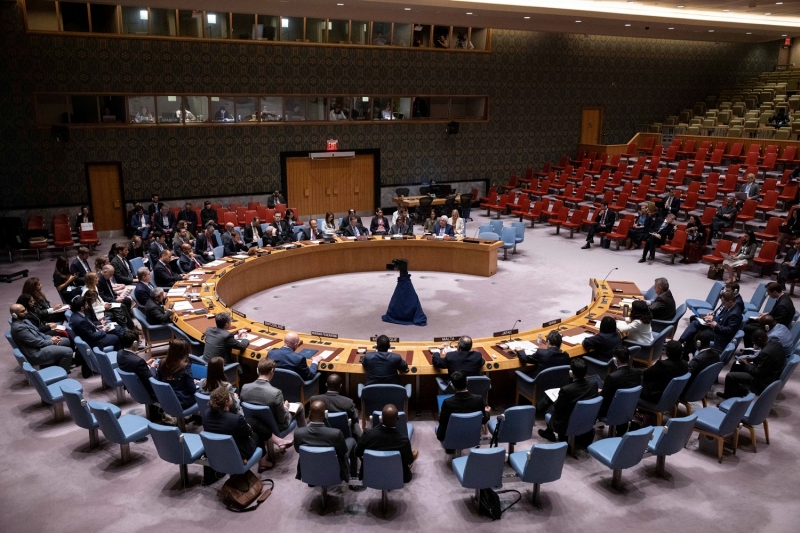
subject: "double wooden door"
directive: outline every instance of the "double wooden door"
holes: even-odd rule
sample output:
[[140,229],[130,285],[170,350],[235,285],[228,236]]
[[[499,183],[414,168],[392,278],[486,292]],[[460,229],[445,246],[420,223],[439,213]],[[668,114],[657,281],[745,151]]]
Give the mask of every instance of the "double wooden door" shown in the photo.
[[323,215],[329,211],[335,213],[345,213],[351,208],[357,211],[371,211],[375,208],[374,159],[374,154],[359,154],[352,158],[335,158],[313,159],[306,157],[290,157],[286,159],[287,199],[290,207],[296,207],[302,216],[315,215]]

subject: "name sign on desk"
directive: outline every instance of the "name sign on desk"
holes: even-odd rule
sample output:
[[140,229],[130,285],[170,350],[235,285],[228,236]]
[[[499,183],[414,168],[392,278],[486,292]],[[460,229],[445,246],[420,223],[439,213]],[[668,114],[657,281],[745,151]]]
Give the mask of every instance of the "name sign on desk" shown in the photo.
[[496,337],[508,336],[516,334],[520,331],[517,329],[509,329],[511,330],[507,330],[496,332],[494,332],[492,336]]
[[313,337],[314,336],[325,338],[338,339],[338,334],[322,332],[315,331],[311,331],[310,333]]
[[544,328],[548,327],[561,323],[561,319],[559,318],[557,319],[556,319],[543,323],[542,326]]
[[460,337],[461,336],[447,336],[443,337],[434,337],[434,343],[438,343],[449,342],[457,341]]
[[580,309],[574,314],[579,315],[588,310],[589,306],[587,305]]
[[263,324],[269,328],[273,328],[279,330],[285,330],[285,326],[278,324],[265,321],[264,320]]
[[[400,341],[399,337],[388,337],[390,343],[399,343]],[[369,338],[372,342],[376,342],[378,337],[379,336],[373,336]]]
[[237,315],[243,318],[247,318],[245,313],[243,313],[235,309],[232,309],[232,312]]

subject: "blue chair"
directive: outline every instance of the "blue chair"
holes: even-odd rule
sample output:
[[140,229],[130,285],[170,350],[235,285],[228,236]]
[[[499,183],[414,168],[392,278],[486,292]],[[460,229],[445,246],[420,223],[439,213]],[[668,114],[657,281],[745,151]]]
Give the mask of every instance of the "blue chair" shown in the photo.
[[500,240],[500,235],[496,233],[492,232],[480,232],[478,236],[479,239],[483,240],[496,241]]
[[489,433],[494,434],[497,427],[498,421],[500,421],[500,428],[497,443],[509,443],[508,449],[509,453],[514,453],[514,447],[517,442],[523,442],[531,438],[533,429],[535,422],[536,408],[533,406],[514,406],[505,410],[503,414],[488,422]]
[[666,477],[665,468],[665,457],[677,453],[685,447],[692,434],[693,427],[697,418],[696,413],[682,418],[672,418],[667,422],[666,426],[655,426],[653,429],[653,436],[648,445],[648,452],[657,457],[656,474],[662,477]]
[[[398,415],[398,419],[396,428],[399,433],[406,436],[410,440],[412,439],[414,432],[414,427],[411,423],[407,422],[407,416],[405,412],[399,410]],[[380,422],[381,411],[374,411],[372,414],[372,427],[379,426]]]
[[[760,395],[748,407],[741,421],[742,425],[749,429],[754,453],[757,453],[757,444],[755,432],[755,426],[763,424],[766,444],[769,444],[768,416],[782,387],[781,383],[779,380],[772,383],[764,389]],[[722,411],[727,411],[735,398],[729,398],[719,404],[718,408]]]
[[150,382],[161,409],[169,415],[176,418],[179,429],[185,433],[185,418],[191,415],[199,412],[199,407],[196,403],[185,409],[181,405],[172,387],[168,384],[151,377]]
[[724,284],[720,281],[715,281],[710,290],[705,300],[693,299],[687,299],[685,302],[686,306],[691,310],[702,309],[713,309],[715,306],[720,294],[724,288]]
[[[192,365],[192,372],[194,377],[199,380],[207,377],[207,362],[202,358],[203,344],[192,341],[201,345],[199,355],[192,354],[188,355]],[[223,366],[225,377],[228,382],[238,386],[238,374],[239,362],[232,362]],[[189,337],[179,329],[169,325],[176,330],[176,338]],[[177,335],[179,331],[181,335]]]
[[29,363],[23,363],[23,371],[28,381],[37,391],[43,403],[53,406],[54,412],[54,421],[59,422],[64,419],[64,401],[63,390],[75,390],[80,392],[84,391],[79,381],[70,378],[62,379],[49,385],[45,383],[38,371],[34,369]]
[[[568,445],[574,458],[576,456],[575,437],[588,433],[592,430],[597,419],[603,398],[599,395],[598,397],[577,402],[570,417],[565,435],[560,435],[560,437],[566,436]],[[549,413],[545,415],[545,422],[549,422],[552,414]]]
[[634,388],[622,389],[617,389],[610,405],[606,416],[601,418],[600,421],[609,426],[608,433],[608,437],[614,437],[616,433],[616,426],[620,425],[627,424],[632,420],[635,413],[642,390],[642,386],[632,387]]
[[[196,340],[189,336],[174,324],[170,323],[169,326],[174,338],[186,340],[190,347],[190,356],[192,355],[198,357],[202,360],[202,356],[204,351],[204,343]],[[193,358],[192,362],[196,362]]]
[[643,457],[653,433],[653,427],[647,427],[626,433],[623,437],[615,437],[601,440],[589,446],[588,451],[590,455],[613,471],[612,487],[617,490],[622,490],[621,481],[621,473],[623,469],[631,468],[640,462]]
[[201,415],[206,412],[210,398],[210,395],[199,392],[195,392],[195,397],[198,408],[198,411]]
[[305,405],[312,396],[319,394],[319,381],[321,373],[317,372],[311,380],[305,381],[296,373],[290,370],[280,368],[276,368],[272,379],[270,383],[275,387],[281,390],[286,401],[293,402],[298,402]]
[[[81,392],[68,388],[62,390],[66,404],[69,409],[71,417],[77,426],[89,430],[89,445],[90,449],[97,447],[99,443],[98,431],[99,427],[97,420],[88,407],[88,401],[84,399]],[[119,408],[115,406],[112,409],[113,414],[118,418],[122,415]]]
[[[117,403],[120,404],[126,401],[125,393],[122,380],[116,370],[113,366],[108,353],[102,351],[95,347],[92,351],[100,370],[101,378],[104,385],[115,390]],[[114,358],[116,361],[116,353],[114,353]]]
[[129,261],[131,265],[133,273],[136,274],[140,268],[145,267],[144,263],[143,258],[139,257],[134,257],[130,259],[129,260]]
[[326,420],[326,426],[340,430],[345,438],[352,438],[352,432],[347,412],[339,412],[337,413],[328,413]]
[[18,349],[18,347],[12,337],[10,328],[9,329],[5,331],[5,336],[7,340],[12,348],[13,349]]
[[792,343],[795,347],[800,339],[800,320],[791,325],[790,331],[792,338]]
[[800,354],[794,353],[789,359],[781,374],[780,379],[782,384],[781,388],[783,388],[790,377],[800,362]]
[[657,404],[641,399],[638,401],[638,409],[655,413],[658,426],[662,425],[663,413],[669,411],[674,417],[676,405],[692,374],[688,372],[686,374],[672,379],[662,394],[661,398]]
[[328,498],[328,488],[338,486],[344,481],[341,477],[339,462],[334,447],[320,447],[301,445],[299,449],[299,464],[302,482],[307,484],[311,487],[320,487],[322,491],[322,507],[323,511],[327,508]]
[[685,304],[681,304],[676,310],[675,315],[671,319],[667,320],[657,320],[653,319],[651,322],[651,325],[653,332],[659,332],[671,326],[673,329],[673,335],[680,321],[686,312],[687,309]]
[[143,312],[138,307],[134,307],[133,310],[134,317],[139,323],[143,332],[143,336],[147,344],[146,349],[149,356],[152,356],[152,348],[155,343],[166,344],[173,340],[173,335],[169,325],[151,325],[147,320]]
[[754,292],[749,302],[745,302],[745,311],[751,311],[758,312],[761,308],[767,298],[766,283],[760,283]]
[[674,330],[673,326],[668,326],[658,333],[654,333],[652,343],[648,344],[637,343],[627,339],[623,340],[626,346],[638,346],[642,349],[637,353],[637,357],[630,359],[642,363],[648,366],[652,366],[653,362],[661,356],[664,346],[671,337]]
[[262,448],[257,448],[251,457],[243,460],[236,444],[232,436],[219,434],[203,431],[200,436],[210,467],[214,470],[231,476],[245,473],[258,463],[262,455]]
[[362,430],[366,430],[366,420],[370,413],[377,411],[382,411],[383,407],[388,404],[394,405],[398,411],[408,412],[408,400],[411,395],[411,384],[404,386],[392,384],[379,384],[366,386],[358,385],[358,395],[361,401]]
[[[483,375],[481,376],[471,376],[467,377],[467,389],[470,393],[478,395],[484,398],[484,402],[487,403],[488,393],[491,388],[491,380],[489,376]],[[455,391],[447,379],[440,377],[436,377],[436,382],[441,393],[445,393],[452,395]],[[439,404],[439,410],[441,410],[441,401]]]
[[722,463],[724,441],[727,436],[733,434],[733,452],[735,456],[738,443],[738,427],[755,396],[752,392],[743,398],[731,398],[731,402],[727,406],[727,411],[709,407],[698,410],[694,430],[702,436],[712,437],[717,440],[718,450],[718,462]]
[[125,388],[128,392],[133,400],[138,403],[145,406],[146,416],[148,420],[152,420],[151,410],[156,404],[136,374],[117,369],[116,371],[122,381]]
[[452,468],[462,487],[475,490],[475,505],[479,506],[480,496],[480,490],[501,487],[503,482],[503,472],[505,460],[505,449],[500,447],[475,449],[463,457],[454,458],[452,462]]
[[224,247],[222,246],[218,246],[213,248],[213,252],[215,260],[218,260],[224,257]]
[[643,297],[649,304],[657,298],[657,295],[655,291],[655,286],[653,285],[643,293]]
[[164,426],[159,424],[149,423],[148,428],[159,457],[166,462],[178,465],[182,484],[186,486],[189,482],[188,473],[188,464],[197,462],[205,453],[202,441],[199,435],[190,433],[183,434],[177,427]]
[[567,452],[568,444],[560,441],[559,443],[535,444],[528,453],[523,451],[510,454],[508,463],[524,483],[533,483],[533,489],[531,502],[537,509],[541,510],[538,501],[541,484],[555,481],[561,478],[563,467]]
[[533,377],[519,370],[516,371],[516,404],[520,404],[520,398],[525,398],[534,405],[544,396],[546,390],[554,388],[559,388],[568,383],[569,377],[569,365],[563,365],[545,369]]
[[[606,361],[594,358],[587,354],[583,356],[583,358],[587,366],[587,375],[596,375],[602,381],[604,381],[607,375],[615,370],[616,368],[613,357]],[[637,350],[640,348],[637,345]],[[632,346],[629,351],[633,349]]]
[[479,226],[478,233],[493,232],[493,227],[489,224],[484,224]]
[[[39,376],[47,386],[67,378],[67,373],[65,369],[59,366],[52,366],[44,368],[38,370]],[[29,362],[19,349],[15,348],[12,351],[16,361],[22,370],[24,364]]]
[[684,390],[680,396],[680,401],[686,408],[687,414],[691,414],[692,410],[690,402],[702,401],[703,408],[707,406],[706,396],[715,382],[724,365],[721,361],[708,366],[699,373]]
[[99,365],[93,351],[86,342],[82,340],[80,336],[75,336],[74,341],[75,348],[87,364],[94,374],[100,374]]
[[112,404],[104,402],[88,401],[89,408],[96,419],[102,432],[108,441],[120,445],[121,463],[126,465],[130,460],[130,443],[144,438],[148,433],[148,421],[140,416],[129,414],[117,418],[118,408]]
[[525,226],[524,222],[517,221],[513,221],[510,225],[515,229],[515,245],[513,253],[516,254],[516,244],[524,242]]
[[[478,446],[480,442],[482,422],[482,412],[474,412],[472,413],[454,413],[450,415],[444,440],[440,443],[445,450],[455,450],[455,457],[461,456],[461,450]],[[438,428],[438,423],[434,428],[434,433]]]
[[[281,438],[285,438],[290,433],[296,429],[297,424],[295,420],[292,420],[286,429],[281,431],[269,406],[264,406],[243,402],[241,404],[243,413],[246,418],[256,418],[268,427],[272,433]],[[270,461],[274,462],[275,458],[274,446],[270,440],[265,443],[268,457]]]
[[[488,224],[492,227],[491,231],[498,234],[502,234],[503,229],[504,225],[503,221],[498,219],[498,220],[491,220]],[[499,211],[498,213],[498,217],[499,219]]]
[[362,461],[363,471],[363,479],[362,484],[366,487],[381,490],[381,509],[385,514],[388,504],[388,499],[387,495],[389,490],[398,490],[404,488],[403,477],[403,468],[401,456],[399,451],[385,451],[365,450]]
[[[737,343],[732,341],[728,344],[720,355],[720,361],[723,365],[723,367],[727,365],[733,357],[737,347]],[[741,329],[742,336],[744,333]]]
[[503,227],[502,229],[501,238],[503,242],[502,248],[504,252],[503,260],[507,260],[507,249],[515,249],[516,245],[516,228],[510,227]]

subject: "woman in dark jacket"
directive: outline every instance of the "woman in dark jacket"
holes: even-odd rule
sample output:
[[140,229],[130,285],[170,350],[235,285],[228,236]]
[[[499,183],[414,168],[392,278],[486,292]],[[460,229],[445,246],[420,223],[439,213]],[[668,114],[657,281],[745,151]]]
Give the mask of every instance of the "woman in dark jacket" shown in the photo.
[[599,333],[583,340],[582,345],[585,350],[590,353],[586,354],[593,358],[607,362],[612,358],[614,348],[623,342],[616,325],[614,318],[607,316],[601,320]]
[[370,233],[374,235],[385,235],[389,233],[391,227],[387,218],[383,216],[383,212],[380,207],[375,210],[375,215],[372,220],[370,226]]
[[24,282],[22,294],[28,294],[33,298],[34,302],[33,308],[29,310],[38,316],[41,321],[50,322],[62,322],[66,320],[65,312],[51,312],[52,308],[61,306],[53,306],[46,298],[42,291],[42,286],[38,277],[31,277]]
[[777,241],[779,247],[776,259],[781,259],[786,250],[786,248],[789,243],[800,237],[800,209],[794,209],[791,214],[791,216],[785,223],[779,227],[779,235]]
[[189,362],[189,345],[187,341],[182,339],[171,340],[165,360],[158,367],[156,379],[170,385],[174,391],[183,409],[190,407],[196,403],[195,395],[196,387]]

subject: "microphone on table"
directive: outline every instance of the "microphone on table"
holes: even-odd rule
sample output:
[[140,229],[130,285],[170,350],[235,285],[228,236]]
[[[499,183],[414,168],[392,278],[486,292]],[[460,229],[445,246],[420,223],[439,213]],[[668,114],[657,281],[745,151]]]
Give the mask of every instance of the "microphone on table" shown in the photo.
[[508,340],[510,341],[513,334],[514,327],[519,323],[521,322],[521,319],[517,319],[512,327],[509,331],[509,336]]
[[618,267],[613,267],[602,281],[601,283],[605,283],[606,280],[610,275],[613,271],[618,270]]

